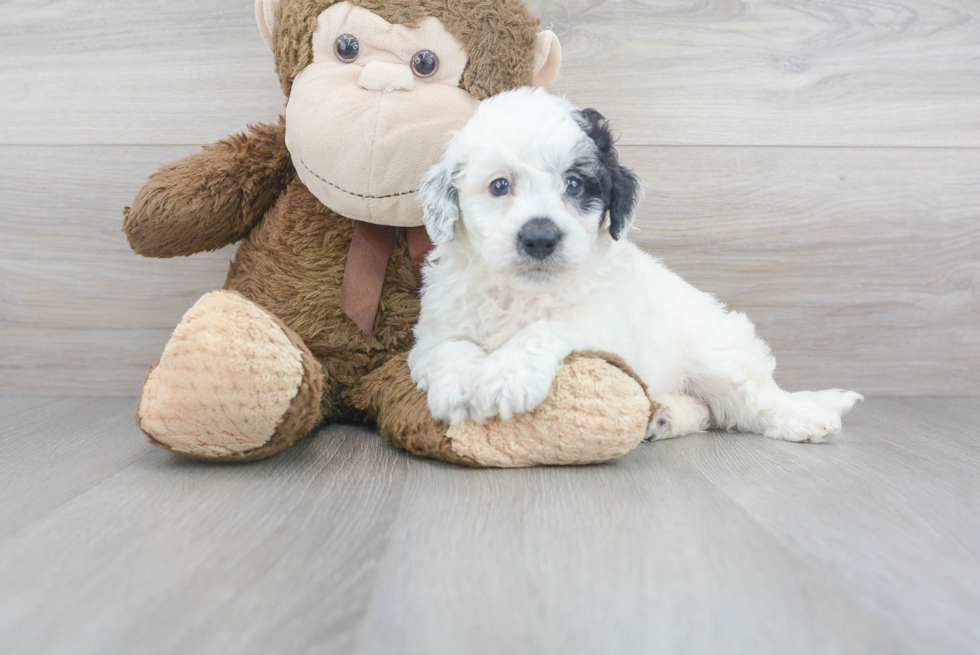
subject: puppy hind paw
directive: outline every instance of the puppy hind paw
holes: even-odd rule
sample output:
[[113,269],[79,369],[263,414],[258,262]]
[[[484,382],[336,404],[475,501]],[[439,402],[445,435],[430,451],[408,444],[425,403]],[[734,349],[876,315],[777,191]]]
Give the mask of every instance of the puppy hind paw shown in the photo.
[[835,389],[821,392],[821,397],[820,402],[826,406],[836,410],[842,415],[847,414],[859,402],[864,400],[864,396],[856,392],[840,390]]
[[652,441],[676,437],[706,430],[710,421],[710,413],[706,405],[701,401],[687,395],[676,395],[664,397],[655,398],[654,403],[660,406],[655,413],[648,427],[646,441]]
[[650,422],[646,436],[643,441],[648,442],[669,438],[671,437],[672,420],[669,408],[665,406],[661,406],[654,414]]
[[799,400],[805,400],[835,411],[842,415],[846,414],[854,407],[857,402],[865,400],[863,396],[856,392],[837,389],[830,389],[819,391],[809,391],[795,392],[791,394],[794,399]]
[[798,406],[786,411],[779,412],[773,417],[764,433],[765,437],[799,443],[805,442],[820,443],[828,441],[830,437],[840,432],[842,425],[840,414],[837,410],[822,406],[811,402],[809,407]]

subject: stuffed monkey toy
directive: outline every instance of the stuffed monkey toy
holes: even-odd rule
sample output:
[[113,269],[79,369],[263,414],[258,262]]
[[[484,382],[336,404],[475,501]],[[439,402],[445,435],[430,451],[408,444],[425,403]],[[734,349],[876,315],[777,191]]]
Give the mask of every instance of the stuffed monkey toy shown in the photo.
[[137,423],[153,444],[190,457],[218,461],[248,461],[277,454],[326,421],[375,421],[387,441],[416,454],[472,466],[521,466],[601,462],[627,453],[642,440],[652,411],[642,384],[624,363],[609,355],[576,353],[562,367],[548,400],[535,411],[510,421],[448,426],[432,419],[405,363],[418,313],[419,270],[430,246],[416,193],[423,173],[440,158],[449,131],[463,126],[482,99],[510,88],[553,83],[560,65],[560,45],[552,32],[538,32],[538,22],[520,0],[256,0],[259,29],[272,51],[287,103],[284,118],[214,144],[155,173],[125,213],[124,230],[135,253],[151,257],[185,256],[241,242],[223,289],[205,295],[187,312],[144,382],[137,413]]

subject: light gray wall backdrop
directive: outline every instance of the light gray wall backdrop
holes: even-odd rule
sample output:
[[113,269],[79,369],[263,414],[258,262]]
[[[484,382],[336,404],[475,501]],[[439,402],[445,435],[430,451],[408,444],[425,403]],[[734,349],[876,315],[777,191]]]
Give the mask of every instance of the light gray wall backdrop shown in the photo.
[[[648,188],[633,238],[695,284],[750,315],[779,358],[778,380],[790,388],[842,386],[873,395],[980,395],[980,2],[973,0],[899,0],[895,2],[683,0],[534,0],[530,5],[564,44],[565,63],[557,90],[608,115],[621,134],[622,159],[640,173]],[[132,255],[120,230],[122,211],[155,168],[254,122],[275,121],[284,105],[272,62],[253,22],[253,4],[246,0],[19,0],[0,2],[0,394],[133,395],[182,314],[201,294],[221,286],[233,249],[163,262]]]

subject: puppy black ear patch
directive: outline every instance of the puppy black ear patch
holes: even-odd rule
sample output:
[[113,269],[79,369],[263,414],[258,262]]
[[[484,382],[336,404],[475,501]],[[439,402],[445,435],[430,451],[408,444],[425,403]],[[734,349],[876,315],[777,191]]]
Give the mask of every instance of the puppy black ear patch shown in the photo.
[[623,233],[631,227],[634,221],[637,201],[641,186],[639,179],[632,170],[622,167],[617,167],[617,171],[613,175],[613,183],[609,208],[610,224],[610,233],[614,240],[618,240]]
[[[641,185],[639,179],[633,171],[620,165],[613,136],[607,119],[595,109],[587,108],[580,111],[579,122],[586,134],[597,146],[601,165],[608,176],[608,195],[605,199],[606,208],[610,221],[610,234],[616,241],[632,225]],[[607,185],[603,184],[604,190]]]
[[452,180],[453,175],[447,162],[442,161],[431,168],[424,177],[419,192],[419,196],[422,202],[424,215],[424,222],[427,232],[434,243],[444,243],[452,240],[455,232],[455,224],[459,218],[459,212],[457,192]]

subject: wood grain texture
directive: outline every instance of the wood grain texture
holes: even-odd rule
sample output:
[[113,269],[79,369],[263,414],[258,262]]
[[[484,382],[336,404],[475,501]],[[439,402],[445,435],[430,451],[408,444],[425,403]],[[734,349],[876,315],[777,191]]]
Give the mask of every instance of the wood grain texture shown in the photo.
[[595,106],[616,120],[628,144],[695,145],[944,146],[980,147],[980,13],[972,0],[900,0],[896,2],[854,3],[835,0],[710,0],[702,3],[671,0],[634,0],[620,3],[600,0],[541,1],[531,4],[561,38],[568,62],[556,87],[579,105]]
[[159,355],[177,322],[202,294],[222,286],[234,249],[170,260],[145,259],[132,254],[122,230],[122,211],[156,167],[197,149],[179,146],[122,148],[24,147],[0,148],[0,295],[0,390],[121,395],[131,395],[139,389],[148,367]]
[[[140,446],[140,458],[117,466],[113,476],[68,500],[53,512],[39,512],[29,491],[40,481],[59,482],[62,468],[73,465],[78,476],[86,461],[52,453],[53,467],[20,480],[26,500],[19,516],[35,517],[33,523],[19,531],[0,531],[0,550],[4,557],[0,572],[0,652],[71,653],[193,652],[197,653],[350,652],[366,606],[404,484],[407,460],[385,447],[376,435],[366,429],[335,429],[297,445],[283,456],[257,465],[211,466],[184,460],[144,444],[135,427],[98,430],[102,448],[114,447],[118,438]],[[70,438],[70,421],[59,430],[51,423],[31,427],[24,436],[42,435],[47,440]],[[117,413],[117,402],[97,405],[104,412]],[[3,467],[18,467],[20,460],[12,457]]]
[[2,398],[0,406],[0,653],[126,654],[131,653],[515,653],[972,653],[980,636],[975,618],[980,610],[980,400],[951,398],[870,400],[853,410],[840,437],[826,446],[788,444],[750,435],[710,433],[645,445],[608,466],[507,471],[469,470],[418,459],[390,449],[370,430],[348,427],[327,428],[272,460],[239,466],[193,463],[144,444],[142,434],[118,417],[134,399]]
[[911,646],[858,603],[840,593],[837,583],[804,566],[794,553],[758,527],[686,463],[665,462],[655,448],[643,447],[614,466],[533,471],[456,471],[419,463],[412,469],[399,517],[392,529],[392,546],[382,566],[375,598],[361,633],[361,653],[746,653],[911,652]]
[[[637,170],[648,186],[633,238],[693,283],[749,315],[778,355],[780,383],[792,388],[847,387],[869,394],[980,394],[980,151],[947,149],[689,148],[623,147],[623,161]],[[188,258],[153,260],[134,256],[121,232],[121,211],[155,167],[194,150],[188,147],[0,147],[0,386],[0,390],[133,396],[183,314],[202,294],[221,286],[234,248]]]
[[[616,119],[630,144],[980,146],[980,17],[972,0],[906,0],[858,5],[842,1],[713,0],[695,3],[672,0],[604,1],[600,0],[534,0],[530,6],[562,39],[566,60],[558,88],[578,104],[595,105]],[[251,3],[240,0],[142,0],[138,6],[118,0],[94,3],[77,0],[7,2],[0,9],[0,87],[6,91],[0,106],[0,144],[157,144],[210,142],[250,121],[272,120],[284,105],[271,60],[254,24]]]
[[0,148],[0,261],[1,273],[0,310],[5,326],[71,330],[172,328],[199,295],[222,285],[235,249],[165,260],[138,257],[132,252],[122,231],[123,209],[129,205],[150,174],[163,164],[198,150],[194,147],[124,147],[120,148],[28,147]]
[[0,478],[0,539],[16,533],[27,524],[67,503],[113,475],[145,453],[145,444],[138,438],[105,439],[106,434],[133,435],[134,402],[130,398],[101,400],[97,403],[80,403],[70,399],[9,397],[0,400],[0,461],[7,463]]
[[[817,449],[794,449],[746,438],[679,440],[676,448],[665,454],[666,461],[690,463],[787,548],[815,568],[831,572],[852,593],[897,628],[916,637],[931,652],[975,650],[980,639],[980,550],[971,535],[976,528],[980,506],[980,401],[907,401],[888,399],[875,402],[872,411],[859,411],[845,418],[847,433],[835,444],[832,458]],[[937,559],[931,549],[937,543],[945,544],[943,557]],[[925,599],[914,590],[926,588],[934,595]]]
[[[638,170],[649,188],[634,238],[694,283],[748,314],[778,354],[780,382],[789,387],[845,386],[870,394],[980,394],[980,242],[980,16],[966,0],[912,0],[859,7],[841,2],[733,2],[535,0],[530,6],[563,39],[566,65],[558,88],[579,104],[599,106],[622,134],[623,159]],[[125,2],[25,1],[0,6],[0,145],[0,155],[0,391],[133,395],[181,316],[201,294],[220,286],[234,249],[177,260],[150,260],[133,257],[120,233],[121,211],[156,167],[193,151],[202,144],[242,129],[249,122],[274,120],[283,106],[271,59],[255,29],[250,2],[226,0]],[[734,144],[729,147],[669,147],[678,144]]]
[[636,167],[648,187],[634,239],[691,282],[751,317],[778,357],[777,379],[792,388],[837,387],[865,389],[872,394],[913,394],[962,395],[980,392],[980,151],[934,149],[764,148],[626,148],[622,152],[624,161]]
[[93,3],[81,0],[7,2],[0,5],[0,87],[5,90],[0,109],[0,144],[202,144],[212,142],[250,122],[274,121],[286,102],[276,76],[272,55],[262,41],[255,23],[253,2],[240,0],[143,0],[138,4],[117,0]]

